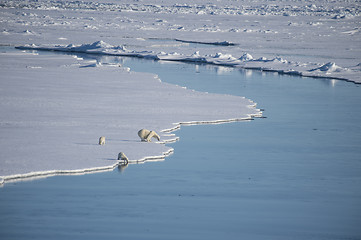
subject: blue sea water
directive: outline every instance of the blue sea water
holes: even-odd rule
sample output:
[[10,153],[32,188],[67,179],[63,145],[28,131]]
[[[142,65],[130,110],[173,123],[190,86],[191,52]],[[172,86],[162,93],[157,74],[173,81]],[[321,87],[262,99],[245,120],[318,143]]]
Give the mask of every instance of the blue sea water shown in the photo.
[[128,58],[103,58],[99,56],[86,56],[96,58],[100,61],[120,62],[134,71],[157,73],[162,80],[196,90],[244,96],[253,100],[263,109],[265,118],[219,125],[184,126],[176,133],[181,140],[171,145],[176,151],[163,162],[155,162],[129,166],[125,169],[79,176],[58,176],[32,181],[9,183],[0,189],[0,239],[223,239],[361,239],[361,150],[359,146],[361,139],[361,94],[360,85],[341,81],[296,77],[264,72],[203,65],[156,61]]

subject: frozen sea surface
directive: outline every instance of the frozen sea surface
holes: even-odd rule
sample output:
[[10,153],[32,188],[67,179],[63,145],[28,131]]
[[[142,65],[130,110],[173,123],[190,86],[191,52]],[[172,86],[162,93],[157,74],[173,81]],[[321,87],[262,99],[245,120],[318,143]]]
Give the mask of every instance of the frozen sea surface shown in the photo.
[[[79,173],[102,170],[112,170],[118,163],[117,157],[119,152],[124,152],[131,161],[143,161],[150,158],[163,159],[174,150],[162,144],[141,142],[136,132],[143,128],[150,129],[159,133],[161,139],[158,143],[164,143],[178,139],[174,134],[169,134],[166,130],[179,128],[182,123],[232,121],[249,119],[253,116],[262,115],[253,102],[243,97],[198,92],[162,82],[157,75],[148,73],[136,73],[118,64],[108,64],[89,59],[85,60],[79,56],[71,56],[63,54],[39,54],[35,52],[18,51],[8,52],[0,52],[1,68],[0,122],[1,128],[0,140],[2,148],[0,154],[0,183],[20,178],[58,174]],[[101,147],[97,144],[100,136],[105,136],[107,144]]]
[[[266,119],[257,119],[250,123],[184,127],[177,133],[181,141],[168,146],[175,147],[175,153],[164,162],[130,166],[120,174],[116,171],[94,175],[58,177],[20,183],[10,183],[0,188],[0,239],[62,239],[66,238],[89,239],[361,239],[360,227],[360,110],[360,86],[343,82],[317,79],[287,77],[250,71],[241,71],[198,65],[154,63],[131,62],[130,68],[153,72],[154,69],[165,69],[159,74],[163,81],[175,80],[177,84],[204,91],[228,93],[249,97],[265,109]],[[189,56],[199,50],[199,56],[216,56],[230,61],[239,60],[247,53],[260,61],[245,61],[246,66],[293,73],[301,72],[328,77],[340,77],[360,83],[360,5],[358,0],[342,1],[314,0],[301,1],[247,0],[193,0],[151,0],[35,1],[1,1],[0,8],[1,44],[8,45],[38,44],[47,46],[90,43],[102,40],[114,46],[122,45],[131,51],[149,51],[166,57]],[[213,43],[229,42],[237,45],[201,45],[193,41]],[[42,70],[30,65],[34,71]]]
[[245,239],[360,239],[361,209],[361,165],[359,144],[361,140],[360,122],[361,118],[360,107],[361,97],[359,85],[335,80],[292,77],[255,71],[240,71],[229,68],[189,64],[149,61],[128,58],[108,59],[98,61],[120,61],[134,70],[155,71],[163,80],[198,90],[248,96],[259,103],[259,107],[264,108],[264,118],[244,123],[192,126],[183,127],[177,133],[181,140],[170,145],[176,150],[166,161],[129,166],[123,170],[80,176],[58,176],[40,180],[5,184],[0,190],[0,239],[62,239],[66,238],[87,239]]
[[[259,68],[302,75],[340,78],[361,83],[360,65],[361,59],[360,36],[360,5],[358,0],[338,1],[321,0],[293,1],[265,0],[221,0],[192,0],[149,0],[145,1],[127,0],[51,1],[47,0],[31,1],[13,1],[3,0],[0,5],[0,28],[1,44],[21,45],[30,44],[45,46],[67,46],[71,44],[77,45],[102,40],[114,46],[120,45],[130,52],[141,52],[166,58],[187,58],[197,52],[196,57],[218,56],[206,60],[227,62],[233,64],[237,63],[240,67]],[[250,61],[238,61],[246,53],[254,58]],[[214,43],[195,48],[197,43]]]

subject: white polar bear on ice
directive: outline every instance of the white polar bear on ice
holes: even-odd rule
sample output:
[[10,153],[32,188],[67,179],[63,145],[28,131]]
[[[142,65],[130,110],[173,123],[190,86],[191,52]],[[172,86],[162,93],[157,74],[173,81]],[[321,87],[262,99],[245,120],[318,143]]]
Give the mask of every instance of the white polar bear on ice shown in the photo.
[[103,136],[102,135],[99,139],[99,145],[104,145],[105,143],[105,137]]
[[125,161],[125,165],[127,165],[129,162],[129,160],[127,156],[122,152],[121,151],[118,155],[118,160],[122,160]]
[[160,137],[159,136],[155,131],[151,131],[146,129],[142,129],[138,131],[138,135],[141,139],[142,141],[151,142],[151,138],[153,137],[155,138],[159,141],[160,141]]

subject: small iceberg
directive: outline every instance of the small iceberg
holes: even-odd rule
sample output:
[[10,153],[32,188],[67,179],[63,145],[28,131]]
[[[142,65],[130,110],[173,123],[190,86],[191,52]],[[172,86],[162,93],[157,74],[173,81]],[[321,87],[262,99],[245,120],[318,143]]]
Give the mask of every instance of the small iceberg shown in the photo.
[[215,59],[230,60],[236,60],[236,58],[235,58],[230,54],[216,53],[214,57]]
[[249,61],[253,60],[253,56],[248,53],[244,53],[239,59],[239,60],[244,61]]
[[83,44],[79,46],[75,46],[72,44],[69,45],[65,48],[70,51],[74,51],[85,52],[92,51],[96,50],[105,51],[109,49],[115,50],[115,49],[119,50],[120,49],[125,49],[122,47],[115,47],[105,42],[100,40],[90,44]]
[[325,64],[320,67],[313,69],[309,70],[310,72],[319,71],[328,73],[337,72],[346,71],[347,69],[336,65],[334,62],[330,62]]
[[99,62],[95,63],[83,66],[80,66],[80,68],[85,68],[96,67],[100,67],[103,65]]
[[79,47],[74,47],[76,48],[85,50],[96,49],[102,48],[105,49],[109,48],[113,48],[113,46],[100,40],[101,41],[97,41],[91,44],[83,44]]

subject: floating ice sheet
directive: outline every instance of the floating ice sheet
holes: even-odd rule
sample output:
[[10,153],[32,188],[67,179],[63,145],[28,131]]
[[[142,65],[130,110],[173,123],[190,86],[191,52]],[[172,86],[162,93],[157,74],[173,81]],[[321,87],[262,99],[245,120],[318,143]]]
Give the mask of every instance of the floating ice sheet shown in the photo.
[[[167,133],[179,128],[180,124],[217,123],[248,119],[262,114],[252,101],[242,97],[204,93],[161,82],[157,76],[145,73],[135,73],[118,65],[90,64],[83,60],[67,55],[46,54],[40,55],[19,51],[19,53],[1,53],[0,71],[2,75],[0,102],[0,141],[1,147],[0,160],[0,181],[30,177],[59,174],[76,174],[111,169],[118,164],[117,156],[119,152],[125,152],[132,164],[152,160],[160,160],[172,153],[173,149],[164,145],[165,142],[175,141],[178,137]],[[160,134],[161,141],[157,143],[142,143],[137,135],[138,130],[143,128],[154,130]],[[106,145],[98,145],[99,136],[106,136]],[[105,45],[102,43],[86,45],[93,50],[94,46]]]
[[338,66],[334,63],[328,63],[320,66],[317,64],[301,64],[303,63],[289,61],[280,57],[269,59],[265,57],[254,59],[252,55],[248,53],[244,53],[241,57],[235,57],[230,54],[225,54],[221,52],[209,55],[201,55],[199,51],[197,51],[190,55],[185,55],[181,53],[173,52],[169,53],[165,52],[158,52],[143,50],[144,51],[129,50],[124,46],[113,46],[101,40],[90,44],[73,45],[73,44],[66,45],[40,46],[34,44],[19,46],[16,48],[26,50],[41,50],[67,52],[84,53],[118,56],[125,56],[143,58],[147,58],[157,60],[177,61],[210,64],[243,68],[248,69],[255,69],[278,72],[284,74],[314,77],[324,77],[359,82],[361,81],[361,79],[359,79],[360,69],[356,67],[352,68],[345,68]]

